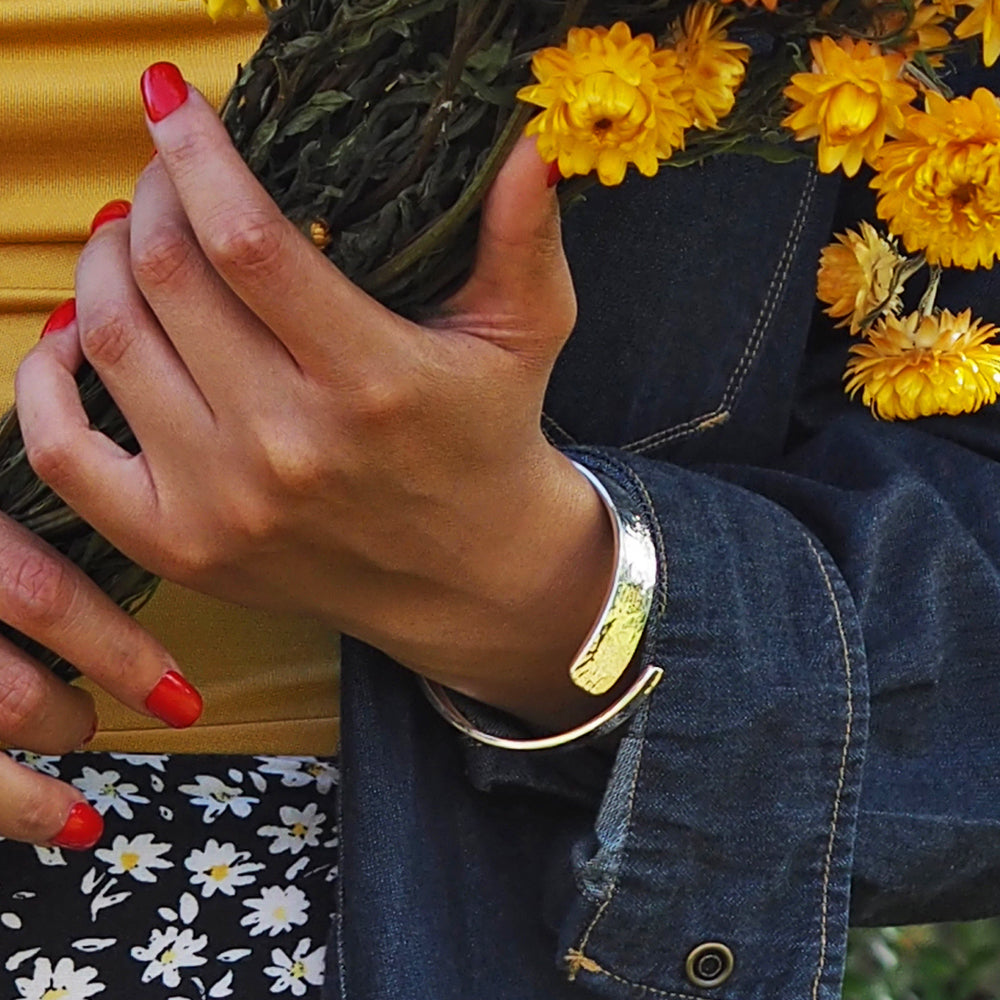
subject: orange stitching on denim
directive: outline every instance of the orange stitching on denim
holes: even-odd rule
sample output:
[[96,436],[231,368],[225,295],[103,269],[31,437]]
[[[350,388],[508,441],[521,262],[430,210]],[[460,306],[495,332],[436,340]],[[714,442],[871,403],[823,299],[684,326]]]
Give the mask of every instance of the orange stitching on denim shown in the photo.
[[764,340],[764,334],[772,319],[785,286],[805,225],[808,210],[811,205],[816,186],[818,175],[815,170],[810,170],[784,246],[745,349],[725,389],[718,405],[711,411],[623,446],[624,450],[639,453],[647,452],[677,438],[700,432],[725,423],[730,417],[729,409],[739,396],[744,379]]
[[852,739],[854,712],[852,689],[852,673],[849,647],[838,602],[828,573],[820,554],[807,534],[806,540],[820,568],[834,611],[843,655],[847,700],[847,718],[839,772],[825,860],[822,890],[820,948],[818,965],[812,986],[812,999],[817,1000],[821,979],[826,963],[830,875],[841,804],[845,783],[849,750]]
[[543,410],[541,417],[543,432],[544,434],[546,427],[554,431],[563,439],[560,443],[564,445],[574,445],[578,443],[572,435],[547,413]]
[[[802,533],[816,561],[832,604],[843,655],[845,678],[847,716],[827,848],[824,860],[824,873],[822,889],[820,951],[811,992],[812,1000],[817,1000],[822,974],[825,968],[828,940],[829,887],[834,847],[846,777],[848,755],[853,736],[854,708],[852,685],[853,676],[849,646],[838,601],[829,575],[818,550],[808,535]],[[698,996],[661,990],[620,976],[605,969],[585,954],[585,949],[591,935],[613,898],[618,885],[615,879],[606,898],[601,902],[577,949],[570,949],[564,958],[572,982],[581,970],[597,974],[651,995],[679,1000],[705,1000]],[[642,743],[630,790],[627,813],[630,821],[642,758]],[[648,706],[643,710],[648,716]]]
[[595,961],[586,956],[582,952],[572,949],[565,956],[566,964],[571,967],[570,982],[574,979],[577,972],[586,971],[596,975],[601,975],[614,981],[646,994],[678,1000],[706,1000],[706,998],[697,995],[663,990],[630,980],[604,969]]

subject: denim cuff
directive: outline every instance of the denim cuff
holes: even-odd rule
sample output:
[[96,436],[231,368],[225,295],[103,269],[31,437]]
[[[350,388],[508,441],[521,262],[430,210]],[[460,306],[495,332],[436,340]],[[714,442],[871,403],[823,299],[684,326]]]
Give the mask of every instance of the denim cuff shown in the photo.
[[[624,488],[647,519],[658,549],[660,577],[642,656],[666,670],[661,683],[621,736],[591,831],[582,832],[571,858],[572,893],[553,883],[552,893],[568,900],[560,926],[560,953],[568,976],[600,996],[738,997],[831,1000],[839,998],[845,953],[852,857],[867,729],[868,693],[863,643],[852,597],[832,560],[816,539],[782,507],[739,486],[699,473],[605,448],[572,450],[571,456]],[[576,782],[585,753],[561,755],[559,764],[470,744],[465,749],[469,777],[482,789],[516,785],[553,794],[578,796],[595,782]],[[719,944],[732,956],[732,973],[715,988],[692,976],[687,959]],[[483,725],[502,724],[492,713]],[[660,941],[656,950],[635,944]]]

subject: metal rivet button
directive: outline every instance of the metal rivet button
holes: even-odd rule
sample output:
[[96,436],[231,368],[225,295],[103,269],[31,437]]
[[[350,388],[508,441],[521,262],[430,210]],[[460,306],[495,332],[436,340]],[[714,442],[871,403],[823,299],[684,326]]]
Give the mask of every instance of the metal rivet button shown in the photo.
[[724,944],[717,942],[705,942],[693,948],[687,957],[685,965],[686,974],[690,983],[697,987],[709,989],[722,985],[731,975],[735,964],[732,951]]

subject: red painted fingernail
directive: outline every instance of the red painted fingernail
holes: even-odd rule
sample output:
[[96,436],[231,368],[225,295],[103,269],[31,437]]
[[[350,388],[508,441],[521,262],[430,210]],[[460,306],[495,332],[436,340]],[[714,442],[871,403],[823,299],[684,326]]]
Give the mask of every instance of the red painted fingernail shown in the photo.
[[563,179],[559,167],[558,160],[551,162],[547,180],[548,187],[555,186],[559,181]]
[[161,121],[186,102],[188,95],[188,87],[180,71],[174,64],[167,62],[159,62],[148,67],[141,77],[140,88],[147,115],[153,123]]
[[145,701],[146,708],[163,721],[173,728],[185,728],[193,724],[199,717],[202,711],[203,702],[199,693],[182,675],[175,671],[168,671],[160,680]]
[[76,319],[76,308],[75,299],[71,298],[56,308],[48,318],[41,334],[40,338],[69,326]]
[[50,842],[52,846],[74,850],[86,850],[94,846],[101,838],[104,828],[104,823],[100,814],[88,803],[78,802],[71,809],[66,823],[62,829]]
[[125,200],[113,200],[99,210],[92,221],[90,230],[91,236],[98,228],[107,223],[116,220],[127,218],[131,209],[131,205],[129,201]]

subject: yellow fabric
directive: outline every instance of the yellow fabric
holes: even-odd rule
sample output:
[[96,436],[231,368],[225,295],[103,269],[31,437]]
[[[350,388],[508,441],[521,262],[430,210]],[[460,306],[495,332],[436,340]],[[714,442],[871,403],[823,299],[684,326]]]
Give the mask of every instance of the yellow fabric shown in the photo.
[[[49,312],[73,293],[73,268],[94,213],[109,200],[130,196],[134,179],[152,153],[138,94],[139,74],[152,62],[169,59],[218,106],[264,29],[263,17],[212,23],[198,0],[0,0],[0,407],[11,403],[13,374],[20,356],[35,342]],[[129,712],[98,691],[101,730],[92,748],[125,751],[288,753],[328,753],[336,750],[338,638],[316,624],[234,608],[165,584],[139,618],[161,638],[205,696],[206,712],[200,725],[180,733]]]

